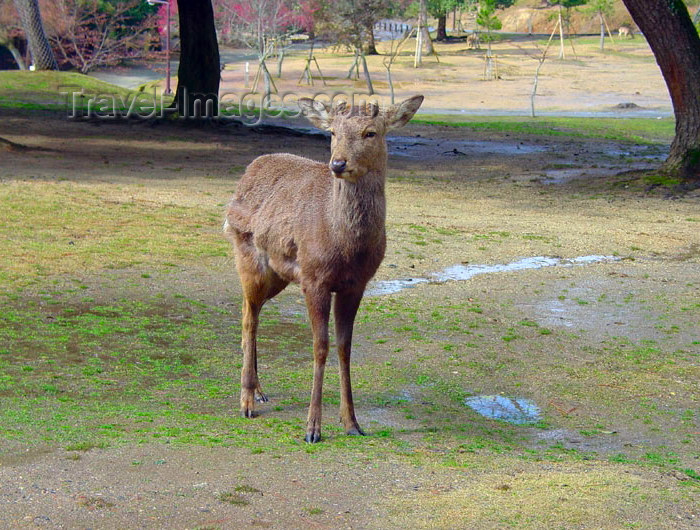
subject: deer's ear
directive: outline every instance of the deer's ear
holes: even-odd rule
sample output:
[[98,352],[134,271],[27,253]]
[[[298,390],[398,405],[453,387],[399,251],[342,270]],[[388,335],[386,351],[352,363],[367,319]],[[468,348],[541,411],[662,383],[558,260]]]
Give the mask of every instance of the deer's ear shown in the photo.
[[420,107],[424,99],[424,96],[420,95],[408,99],[397,105],[390,106],[385,112],[385,121],[387,130],[395,129],[402,127],[408,123]]
[[307,98],[301,98],[297,101],[302,112],[309,121],[315,126],[323,130],[327,130],[330,126],[331,118],[328,107],[323,102]]

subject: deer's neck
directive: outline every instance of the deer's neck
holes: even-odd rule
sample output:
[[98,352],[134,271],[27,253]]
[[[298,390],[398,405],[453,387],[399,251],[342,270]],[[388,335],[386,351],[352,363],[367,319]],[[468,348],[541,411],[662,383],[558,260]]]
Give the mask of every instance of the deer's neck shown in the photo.
[[335,179],[332,189],[331,212],[332,225],[334,234],[340,240],[355,241],[362,240],[370,245],[384,237],[386,209],[385,190],[385,171],[370,171],[357,182],[353,183],[342,179]]

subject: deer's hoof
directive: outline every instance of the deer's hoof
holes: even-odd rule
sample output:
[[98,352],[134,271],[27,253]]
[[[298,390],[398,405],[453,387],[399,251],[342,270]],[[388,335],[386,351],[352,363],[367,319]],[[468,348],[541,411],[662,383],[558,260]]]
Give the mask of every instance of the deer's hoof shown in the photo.
[[254,411],[255,405],[255,393],[256,395],[255,389],[251,389],[243,388],[241,391],[240,403],[240,407],[241,415],[246,418],[253,418],[255,415]]
[[316,443],[320,442],[321,438],[321,436],[320,431],[313,431],[311,432],[307,432],[306,436],[305,437],[305,441],[308,443]]
[[258,390],[257,389],[255,400],[260,403],[264,403],[268,402],[268,398],[267,397],[262,391]]
[[241,411],[241,416],[245,418],[252,418],[256,416],[255,411],[251,408],[242,408]]
[[365,432],[358,426],[357,425],[355,426],[350,428],[346,430],[346,434],[352,436],[366,436]]

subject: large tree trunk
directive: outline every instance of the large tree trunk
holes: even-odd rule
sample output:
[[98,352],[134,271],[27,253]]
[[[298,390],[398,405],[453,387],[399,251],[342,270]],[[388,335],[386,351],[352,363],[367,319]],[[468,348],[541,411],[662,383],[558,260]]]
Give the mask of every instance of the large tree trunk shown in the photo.
[[446,21],[447,15],[443,14],[437,18],[438,25],[437,29],[436,40],[439,41],[447,41],[446,26]]
[[35,70],[57,70],[58,66],[52,49],[46,36],[41,17],[38,0],[14,0],[15,5],[23,28],[27,39]]
[[190,118],[213,117],[218,114],[218,97],[220,78],[220,60],[211,0],[178,0],[180,39],[181,52],[178,73],[178,83],[173,104],[178,110],[179,115]]
[[687,180],[700,180],[700,38],[692,23],[686,7],[680,0],[623,0],[632,17],[646,38],[655,56],[670,93],[676,119],[675,134],[669,156],[664,165],[666,171]]

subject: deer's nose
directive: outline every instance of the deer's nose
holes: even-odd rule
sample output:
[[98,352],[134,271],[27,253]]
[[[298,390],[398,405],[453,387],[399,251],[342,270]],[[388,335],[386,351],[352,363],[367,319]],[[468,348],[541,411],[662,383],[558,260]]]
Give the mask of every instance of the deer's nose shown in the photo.
[[340,174],[344,172],[348,163],[344,160],[339,159],[335,159],[331,161],[330,166],[331,170],[335,173]]

